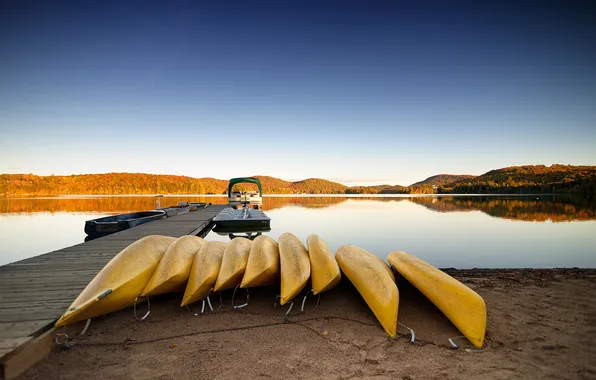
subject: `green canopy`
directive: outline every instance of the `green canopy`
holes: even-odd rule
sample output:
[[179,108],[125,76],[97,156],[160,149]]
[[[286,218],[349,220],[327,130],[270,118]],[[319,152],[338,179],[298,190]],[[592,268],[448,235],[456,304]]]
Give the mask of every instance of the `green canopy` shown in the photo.
[[260,182],[259,179],[252,177],[240,177],[238,178],[233,178],[229,181],[228,190],[228,195],[229,197],[232,192],[232,188],[235,184],[242,183],[252,183],[257,185],[259,190],[259,195],[262,196],[262,187]]

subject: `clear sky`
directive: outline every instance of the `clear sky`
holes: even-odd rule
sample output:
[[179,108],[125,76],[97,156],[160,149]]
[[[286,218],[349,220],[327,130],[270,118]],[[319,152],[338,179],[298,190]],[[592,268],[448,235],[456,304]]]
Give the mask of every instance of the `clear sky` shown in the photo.
[[462,2],[300,1],[112,2],[1,1],[0,5],[0,173],[64,174],[114,172],[144,172],[227,179],[233,176],[260,174],[292,180],[318,176],[351,185],[388,183],[406,185],[439,173],[481,174],[494,168],[526,164],[596,164],[596,11],[590,2],[561,1],[559,7],[545,2]]

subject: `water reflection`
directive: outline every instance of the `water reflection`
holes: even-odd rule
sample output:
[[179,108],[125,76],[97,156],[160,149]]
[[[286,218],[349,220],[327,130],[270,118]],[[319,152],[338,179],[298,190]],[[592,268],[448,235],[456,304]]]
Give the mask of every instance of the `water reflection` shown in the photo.
[[[324,209],[290,206],[272,210],[268,214],[271,218],[271,231],[266,234],[275,239],[285,232],[292,232],[303,241],[313,232],[323,238],[334,253],[341,245],[353,244],[364,248],[384,259],[393,250],[405,250],[422,258],[439,267],[471,268],[476,267],[492,268],[537,267],[596,267],[596,221],[585,221],[578,223],[527,223],[492,217],[481,211],[472,209],[467,212],[431,212],[414,201],[406,199],[349,199],[341,203]],[[206,237],[210,240],[229,241],[228,237],[211,233]]]
[[[436,266],[465,268],[476,267],[596,267],[596,208],[593,199],[569,197],[463,197],[446,196],[410,197],[318,197],[264,197],[264,210],[272,218],[271,231],[263,233],[275,239],[285,232],[292,232],[304,241],[309,234],[315,233],[321,236],[333,250],[344,244],[358,245],[384,258],[393,250],[406,250],[427,260]],[[0,265],[82,242],[85,237],[84,221],[105,215],[151,209],[155,207],[155,197],[79,197],[65,198],[0,199]],[[226,203],[226,197],[160,197],[161,206],[165,206],[184,201]],[[229,234],[219,235],[211,231],[206,238],[210,240],[230,241]]]
[[596,201],[590,198],[567,196],[554,196],[546,197],[542,196],[524,197],[473,197],[475,198],[446,196],[444,197],[419,197],[411,198],[411,201],[438,212],[471,211],[479,210],[494,217],[525,221],[542,222],[548,221],[555,222],[565,222],[577,220],[596,220]]
[[[413,202],[434,211],[443,212],[481,211],[494,217],[525,221],[540,222],[550,221],[555,222],[565,222],[579,220],[596,220],[596,199],[570,196],[510,197],[476,196],[425,196],[375,197],[328,197],[314,196],[276,197],[264,197],[263,210],[273,210],[291,206],[306,208],[327,208],[349,201],[360,202],[373,201],[381,203],[396,202]],[[154,209],[156,200],[159,199],[161,206],[175,205],[182,201],[199,202],[210,202],[216,204],[226,204],[227,197],[179,196],[158,198],[136,197],[90,197],[58,198],[8,198],[0,199],[0,214],[12,213],[61,212],[99,212],[109,214],[140,211]]]

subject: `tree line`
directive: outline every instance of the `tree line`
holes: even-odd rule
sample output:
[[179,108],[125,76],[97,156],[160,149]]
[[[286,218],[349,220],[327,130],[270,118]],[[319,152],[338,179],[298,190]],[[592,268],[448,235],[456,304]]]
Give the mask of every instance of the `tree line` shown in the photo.
[[[339,183],[314,178],[293,182],[266,176],[255,176],[261,180],[264,193],[269,194],[465,194],[481,194],[485,193],[504,194],[566,193],[587,194],[596,194],[596,166],[542,165],[509,167],[490,171],[478,177],[468,176],[438,175],[407,187],[396,185],[364,186],[348,187]],[[63,176],[39,176],[31,174],[0,174],[0,194],[5,197],[28,196],[84,195],[163,194],[223,194],[227,192],[228,181],[211,178],[195,178],[184,176],[145,174],[140,173],[109,173]],[[234,189],[249,190],[256,190],[256,186],[251,184],[243,184]],[[444,182],[454,178],[458,179],[450,183]]]

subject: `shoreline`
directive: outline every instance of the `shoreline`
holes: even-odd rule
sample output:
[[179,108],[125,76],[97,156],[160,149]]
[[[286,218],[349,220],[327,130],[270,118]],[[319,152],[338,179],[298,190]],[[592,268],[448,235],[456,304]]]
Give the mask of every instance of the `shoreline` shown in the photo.
[[[586,195],[584,194],[556,193],[500,194],[496,193],[478,193],[476,194],[263,194],[263,197],[327,197],[331,198],[335,197],[354,198],[405,198],[428,197],[515,197],[514,198],[549,196],[554,197],[581,197]],[[112,195],[98,194],[73,194],[71,195],[58,195],[52,196],[46,195],[34,196],[36,195],[26,196],[6,196],[0,197],[0,199],[14,200],[25,199],[64,199],[89,198],[134,197],[161,197],[165,198],[170,197],[196,197],[219,198],[227,198],[227,194],[116,194]]]
[[[596,365],[592,360],[596,352],[593,343],[596,339],[596,305],[591,297],[596,290],[596,269],[446,269],[449,273],[479,293],[487,303],[488,321],[485,344],[482,351],[475,350],[465,339],[454,339],[460,349],[451,349],[447,339],[461,335],[445,317],[413,287],[403,280],[398,281],[400,296],[399,322],[416,330],[416,343],[409,344],[409,331],[400,326],[398,337],[391,339],[386,335],[365,303],[349,282],[344,279],[336,289],[323,294],[316,309],[316,296],[308,299],[305,313],[295,313],[296,307],[289,317],[284,316],[287,308],[272,308],[277,288],[251,289],[249,307],[235,310],[231,309],[231,292],[223,293],[223,307],[212,313],[199,315],[200,305],[191,305],[191,312],[179,307],[179,293],[152,298],[150,316],[146,321],[137,323],[129,309],[94,319],[86,335],[77,338],[73,348],[56,352],[25,373],[23,379],[62,378],[177,378],[317,378],[340,379],[355,378],[404,379],[443,378],[450,379],[471,378],[592,378],[596,376]],[[213,299],[216,310],[220,301]]]

